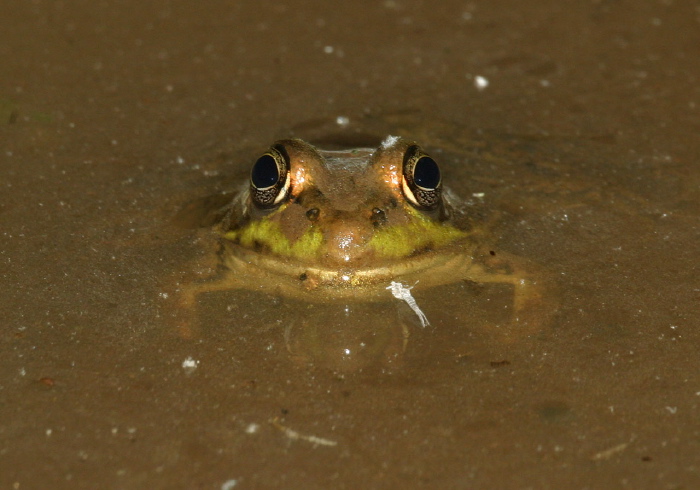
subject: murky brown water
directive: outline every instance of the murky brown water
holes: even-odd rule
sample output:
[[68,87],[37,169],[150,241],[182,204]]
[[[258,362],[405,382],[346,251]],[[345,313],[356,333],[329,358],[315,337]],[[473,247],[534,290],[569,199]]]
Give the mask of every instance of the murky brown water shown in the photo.
[[[693,488],[700,485],[700,342],[699,323],[700,153],[700,10],[693,2],[549,1],[536,2],[397,2],[329,4],[325,2],[209,2],[203,4],[35,1],[3,7],[4,41],[0,47],[0,172],[1,369],[0,374],[0,485],[4,488],[389,488]],[[202,327],[194,339],[183,339],[172,326],[166,292],[176,278],[205,267],[216,243],[208,233],[174,226],[171,220],[187,201],[234,188],[247,174],[251,157],[279,136],[294,134],[321,141],[339,138],[351,143],[397,131],[430,147],[460,195],[485,192],[484,208],[500,218],[492,236],[498,248],[539,264],[549,273],[556,314],[536,332],[516,338],[508,334],[508,288],[470,287],[435,291],[420,300],[433,327],[413,327],[405,347],[391,332],[350,331],[332,323],[303,325],[297,314],[306,306],[248,292],[204,294],[197,305]],[[369,344],[363,356],[343,356],[339,350]],[[332,122],[339,115],[350,117],[350,127],[341,132]],[[477,74],[490,80],[484,91],[473,84]],[[198,363],[195,370],[182,368],[188,358]]]

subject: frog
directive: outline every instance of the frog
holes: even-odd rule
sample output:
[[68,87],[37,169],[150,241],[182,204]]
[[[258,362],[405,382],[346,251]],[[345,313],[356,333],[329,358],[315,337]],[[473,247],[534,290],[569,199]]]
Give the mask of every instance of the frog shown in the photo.
[[469,219],[468,207],[443,180],[443,173],[437,161],[415,141],[390,135],[376,147],[324,150],[298,138],[280,139],[260,154],[251,166],[250,177],[220,210],[214,229],[219,238],[218,273],[211,278],[181,287],[180,307],[193,310],[201,293],[226,290],[247,290],[314,304],[379,303],[390,301],[393,296],[409,304],[423,325],[429,324],[429,319],[423,320],[416,298],[426,289],[462,282],[508,284],[512,289],[512,317],[517,321],[546,295],[539,268],[516,256],[496,250],[488,244],[489,229],[478,221]]

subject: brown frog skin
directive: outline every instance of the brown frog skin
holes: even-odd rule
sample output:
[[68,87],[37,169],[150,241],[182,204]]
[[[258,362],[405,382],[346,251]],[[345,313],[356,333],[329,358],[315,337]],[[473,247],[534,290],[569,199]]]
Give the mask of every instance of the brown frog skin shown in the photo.
[[473,224],[458,225],[455,197],[444,188],[438,164],[414,142],[390,136],[376,149],[363,148],[340,151],[323,151],[299,139],[278,140],[253,165],[250,180],[228,205],[225,217],[216,227],[221,243],[219,274],[213,278],[180,288],[180,305],[192,310],[199,294],[219,290],[247,289],[315,303],[350,301],[379,302],[392,298],[387,288],[393,281],[414,287],[414,295],[423,289],[463,281],[482,283],[506,283],[513,286],[513,307],[515,316],[542,297],[542,288],[531,268],[517,257],[499,252],[497,256],[484,244],[486,231]]

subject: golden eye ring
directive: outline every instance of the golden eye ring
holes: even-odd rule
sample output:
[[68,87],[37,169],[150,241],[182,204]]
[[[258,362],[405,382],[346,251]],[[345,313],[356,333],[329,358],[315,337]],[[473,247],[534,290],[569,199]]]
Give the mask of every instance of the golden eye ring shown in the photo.
[[251,169],[250,184],[250,191],[252,200],[255,205],[261,208],[272,208],[279,205],[288,195],[291,181],[290,174],[290,165],[287,153],[282,145],[275,145],[269,149],[266,153],[259,157]]
[[407,200],[417,207],[423,209],[433,209],[439,204],[441,196],[441,174],[438,164],[417,145],[412,145],[405,152],[403,161],[402,184],[403,193]]

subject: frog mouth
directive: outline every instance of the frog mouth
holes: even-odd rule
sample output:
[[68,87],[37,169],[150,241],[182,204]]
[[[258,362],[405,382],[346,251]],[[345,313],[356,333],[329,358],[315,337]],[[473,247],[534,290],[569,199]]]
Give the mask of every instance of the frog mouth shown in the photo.
[[309,300],[348,299],[371,300],[383,301],[388,298],[386,289],[393,281],[411,284],[420,283],[420,289],[453,282],[464,276],[464,272],[472,262],[472,257],[457,248],[452,251],[434,251],[403,259],[392,261],[382,266],[357,268],[347,267],[331,267],[307,264],[284,257],[265,255],[227,241],[226,246],[228,253],[224,253],[224,265],[244,283],[241,287]]

